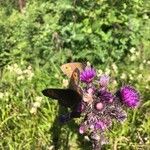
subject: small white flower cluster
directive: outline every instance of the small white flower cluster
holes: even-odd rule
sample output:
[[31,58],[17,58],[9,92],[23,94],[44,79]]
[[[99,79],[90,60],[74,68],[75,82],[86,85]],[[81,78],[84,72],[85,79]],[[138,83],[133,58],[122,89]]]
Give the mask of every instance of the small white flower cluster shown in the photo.
[[36,114],[37,113],[37,109],[41,106],[42,101],[42,97],[38,96],[35,98],[35,102],[33,103],[32,104],[32,108],[31,106],[30,113],[32,114]]
[[136,59],[140,56],[140,52],[139,51],[135,51],[137,50],[133,47],[129,50],[131,54],[130,59],[132,62],[138,60]]
[[67,86],[68,88],[69,82],[67,79],[63,79],[63,83],[62,86],[66,88]]
[[3,92],[5,93],[1,92],[0,93],[0,99],[3,99],[4,97],[5,101],[8,101],[9,99],[8,100],[9,94],[8,92]]
[[14,63],[16,64],[10,65],[7,66],[7,70],[8,70],[12,73],[14,74],[14,72],[17,76],[18,74],[17,79],[18,81],[26,79],[31,80],[33,79],[31,78],[35,75],[34,74],[31,66],[28,66],[27,69],[22,70],[18,65],[19,64]]
[[0,92],[0,98],[1,100],[4,96],[4,93]]
[[[127,79],[132,81],[136,79],[138,79],[138,82],[142,82],[140,81],[146,78],[146,82],[150,80],[146,72],[147,72],[145,66],[149,67],[150,63],[150,60],[143,59],[143,61],[141,61],[141,52],[137,49],[134,47],[133,47],[129,50],[130,54],[128,55],[130,63],[132,63],[136,62],[137,65],[138,63],[137,69],[136,67],[129,70],[124,69],[127,71],[123,73],[119,71],[120,67],[121,66],[118,66],[115,62],[110,65],[112,66],[107,66],[104,71],[104,75],[105,74],[107,75],[114,74],[118,74],[119,78],[123,80],[127,80]],[[99,72],[98,73],[102,74],[103,72],[101,69],[97,71]],[[126,68],[128,69],[128,65]]]

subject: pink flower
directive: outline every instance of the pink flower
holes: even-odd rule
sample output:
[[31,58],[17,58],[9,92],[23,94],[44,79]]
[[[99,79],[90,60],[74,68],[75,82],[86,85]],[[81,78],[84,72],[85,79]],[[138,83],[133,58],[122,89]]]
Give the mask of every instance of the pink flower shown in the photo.
[[87,84],[91,82],[96,75],[96,72],[93,68],[89,67],[90,68],[85,68],[85,70],[81,72],[80,76],[80,80],[83,82],[87,83]]
[[100,76],[99,82],[100,86],[105,87],[107,87],[109,83],[110,77],[104,74]]
[[104,130],[108,127],[106,125],[102,120],[101,122],[100,120],[96,122],[95,125],[95,129],[99,129]]

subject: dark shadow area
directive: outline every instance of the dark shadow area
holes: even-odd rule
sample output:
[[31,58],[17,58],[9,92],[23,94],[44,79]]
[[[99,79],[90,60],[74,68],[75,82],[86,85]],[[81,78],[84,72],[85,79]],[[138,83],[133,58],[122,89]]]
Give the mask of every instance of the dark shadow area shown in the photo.
[[63,130],[62,132],[63,126],[64,126],[70,130],[74,133],[77,133],[78,134],[78,138],[77,141],[78,145],[80,148],[81,149],[86,150],[84,149],[89,150],[91,150],[92,146],[90,141],[85,140],[83,135],[80,135],[78,132],[79,125],[73,120],[70,121],[64,124],[62,124],[59,120],[59,116],[66,113],[66,109],[60,106],[58,111],[58,116],[56,116],[55,120],[51,129],[50,130],[51,134],[52,133],[53,144],[54,146],[54,150],[59,150],[61,146],[65,150],[69,150],[70,148],[69,141],[69,137],[70,133],[68,131],[64,133],[67,135],[63,136],[64,135]]

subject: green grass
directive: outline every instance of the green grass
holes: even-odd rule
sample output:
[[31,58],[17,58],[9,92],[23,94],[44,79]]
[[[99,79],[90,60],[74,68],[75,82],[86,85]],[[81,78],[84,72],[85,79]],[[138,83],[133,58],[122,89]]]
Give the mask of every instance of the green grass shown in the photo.
[[[86,141],[83,136],[79,135],[78,130],[78,121],[72,120],[67,124],[63,125],[58,122],[58,115],[67,111],[58,106],[57,102],[46,98],[47,97],[42,96],[41,92],[44,88],[49,87],[62,87],[62,82],[63,76],[60,76],[61,72],[54,71],[54,73],[45,73],[42,68],[27,67],[21,66],[25,69],[21,69],[19,65],[13,64],[4,68],[1,78],[0,107],[1,107],[0,111],[1,118],[0,129],[0,133],[1,138],[0,143],[0,148],[5,150],[6,149],[53,149],[54,147],[57,149],[69,149],[73,150],[78,149],[90,149],[90,142]],[[144,99],[143,93],[141,93],[142,97],[141,105],[135,110],[128,110],[128,117],[127,121],[123,124],[114,124],[109,133],[110,141],[109,145],[104,146],[104,149],[118,149],[131,150],[129,149],[137,150],[141,149],[148,150],[150,145],[150,121],[149,117],[150,113],[150,103],[148,99]],[[35,101],[39,104],[34,106]],[[23,76],[22,79],[18,77]],[[29,76],[33,73],[32,77]]]

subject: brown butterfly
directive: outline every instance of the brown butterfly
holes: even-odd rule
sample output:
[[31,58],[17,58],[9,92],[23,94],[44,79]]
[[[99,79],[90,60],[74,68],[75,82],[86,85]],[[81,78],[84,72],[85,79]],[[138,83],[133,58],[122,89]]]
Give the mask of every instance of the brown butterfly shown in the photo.
[[74,63],[68,63],[64,64],[60,67],[64,74],[68,76],[70,78],[72,75],[73,71],[77,68],[78,68],[80,72],[83,71],[84,67],[85,69],[85,65],[82,63],[76,62],[72,62]]
[[75,69],[72,74],[70,80],[69,87],[66,89],[56,89],[52,88],[46,89],[42,91],[43,95],[48,97],[54,99],[58,100],[59,104],[63,106],[71,108],[72,112],[70,115],[70,119],[71,118],[79,117],[81,112],[79,110],[80,105],[82,98],[82,91],[78,85],[79,83],[80,72],[78,68],[75,68]]

